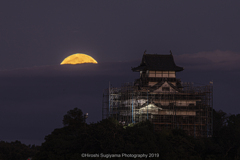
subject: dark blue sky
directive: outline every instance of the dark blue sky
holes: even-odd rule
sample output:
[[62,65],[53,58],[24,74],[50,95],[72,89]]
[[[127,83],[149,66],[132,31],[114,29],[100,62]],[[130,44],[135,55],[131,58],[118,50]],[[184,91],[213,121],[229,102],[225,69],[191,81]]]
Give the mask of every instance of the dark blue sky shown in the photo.
[[[56,128],[62,127],[62,117],[70,109],[78,107],[89,114],[88,122],[95,122],[101,120],[102,95],[103,89],[107,88],[109,81],[115,86],[120,86],[123,82],[134,81],[139,75],[131,72],[131,67],[136,67],[140,62],[145,48],[148,53],[169,54],[169,50],[172,50],[176,64],[186,69],[176,75],[184,81],[190,81],[207,84],[213,79],[214,85],[214,108],[217,110],[221,109],[228,113],[239,113],[239,100],[238,96],[240,65],[240,18],[239,1],[223,1],[219,0],[207,1],[191,1],[127,0],[109,1],[103,0],[73,0],[69,1],[57,0],[40,1],[22,0],[0,1],[0,93],[1,99],[0,126],[1,130],[0,139],[7,141],[19,140],[28,144],[39,144],[43,142],[44,137]],[[95,58],[100,63],[96,65],[59,66],[61,60],[74,53],[85,53]]]
[[0,60],[0,69],[37,66],[57,64],[68,55],[78,52],[82,52],[91,55],[100,62],[111,61],[128,61],[138,58],[146,48],[149,53],[168,53],[170,49],[176,54],[189,54],[207,51],[211,52],[217,50],[239,52],[240,48],[239,42],[240,32],[240,18],[239,1],[223,1],[219,0],[207,1],[167,1],[151,0],[150,2],[146,0],[123,0],[119,1],[105,0],[72,0],[70,1],[58,0],[39,1],[23,0],[0,1],[0,18],[1,22],[0,31],[0,51],[1,55]]

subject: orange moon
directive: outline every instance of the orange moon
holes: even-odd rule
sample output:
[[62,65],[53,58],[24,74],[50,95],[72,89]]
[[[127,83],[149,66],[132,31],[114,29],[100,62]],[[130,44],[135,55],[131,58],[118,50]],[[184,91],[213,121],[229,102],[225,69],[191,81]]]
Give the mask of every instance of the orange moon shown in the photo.
[[77,54],[73,54],[65,58],[60,64],[60,65],[69,64],[75,65],[76,64],[90,63],[94,63],[96,64],[98,63],[95,59],[88,55],[81,53],[75,53]]

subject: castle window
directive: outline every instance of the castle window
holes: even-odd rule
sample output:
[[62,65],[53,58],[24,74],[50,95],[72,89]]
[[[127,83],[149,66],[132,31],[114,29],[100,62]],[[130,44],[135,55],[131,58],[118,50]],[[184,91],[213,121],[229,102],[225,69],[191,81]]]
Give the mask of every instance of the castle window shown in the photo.
[[163,77],[166,77],[167,79],[168,75],[168,71],[163,71]]
[[162,87],[162,91],[170,91],[170,88],[168,87]]
[[156,77],[164,77],[162,75],[162,71],[156,71]]
[[171,78],[175,78],[175,71],[169,71],[169,77]]
[[149,71],[149,77],[156,77],[155,71]]

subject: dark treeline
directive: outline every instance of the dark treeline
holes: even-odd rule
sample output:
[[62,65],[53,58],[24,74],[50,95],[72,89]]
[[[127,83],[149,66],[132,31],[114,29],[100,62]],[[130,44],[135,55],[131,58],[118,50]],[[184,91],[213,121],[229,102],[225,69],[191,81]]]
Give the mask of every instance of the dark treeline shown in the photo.
[[[154,132],[154,127],[151,122],[147,121],[130,126],[124,127],[115,120],[110,118],[96,123],[89,124],[85,124],[82,111],[76,108],[71,110],[64,116],[63,121],[64,127],[55,130],[49,135],[45,136],[45,141],[40,148],[33,146],[25,146],[18,141],[10,143],[1,142],[0,149],[1,155],[0,159],[24,159],[24,153],[26,158],[32,156],[34,160],[66,160],[89,159],[95,159],[93,158],[85,158],[81,157],[81,153],[98,154],[102,153],[109,154],[113,153],[140,154],[158,153],[160,159],[167,160],[178,160],[180,159],[199,160],[240,159],[240,114],[236,115],[228,115],[222,111],[214,111],[214,132],[212,137],[208,138],[200,137],[196,138],[189,136],[181,129],[168,130],[164,130],[160,132]],[[125,158],[116,158],[119,159],[127,159]]]
[[39,146],[31,145],[26,146],[28,145],[23,144],[19,141],[11,142],[10,143],[8,142],[0,141],[0,160],[27,160],[27,158],[32,157],[38,152],[39,152]]

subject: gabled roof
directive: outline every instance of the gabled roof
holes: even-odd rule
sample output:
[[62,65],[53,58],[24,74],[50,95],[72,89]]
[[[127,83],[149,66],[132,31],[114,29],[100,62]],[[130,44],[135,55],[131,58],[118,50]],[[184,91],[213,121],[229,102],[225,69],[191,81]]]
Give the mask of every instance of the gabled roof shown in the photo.
[[154,92],[156,90],[160,88],[165,82],[176,91],[181,92],[182,92],[178,87],[174,86],[171,82],[166,81],[162,81],[160,82],[159,82],[153,86],[149,88],[151,89],[150,90]]
[[179,92],[181,92],[181,90],[178,90],[180,89],[172,84],[173,83],[167,82],[173,89]]
[[148,109],[150,109],[150,107],[153,108],[162,110],[162,108],[157,106],[157,105],[152,102],[151,103],[147,104],[149,103],[144,103],[140,109],[140,110],[143,109],[147,109],[147,107],[150,106]]
[[165,82],[166,81],[163,81],[159,82],[156,84],[150,87],[151,92],[152,91],[156,90],[162,86]]
[[140,65],[137,67],[131,69],[136,72],[148,70],[163,71],[176,71],[176,72],[184,70],[183,69],[183,67],[176,66],[175,62],[174,61],[173,56],[172,54],[168,55],[149,54],[148,54],[144,53],[143,58],[142,56],[142,61]]

